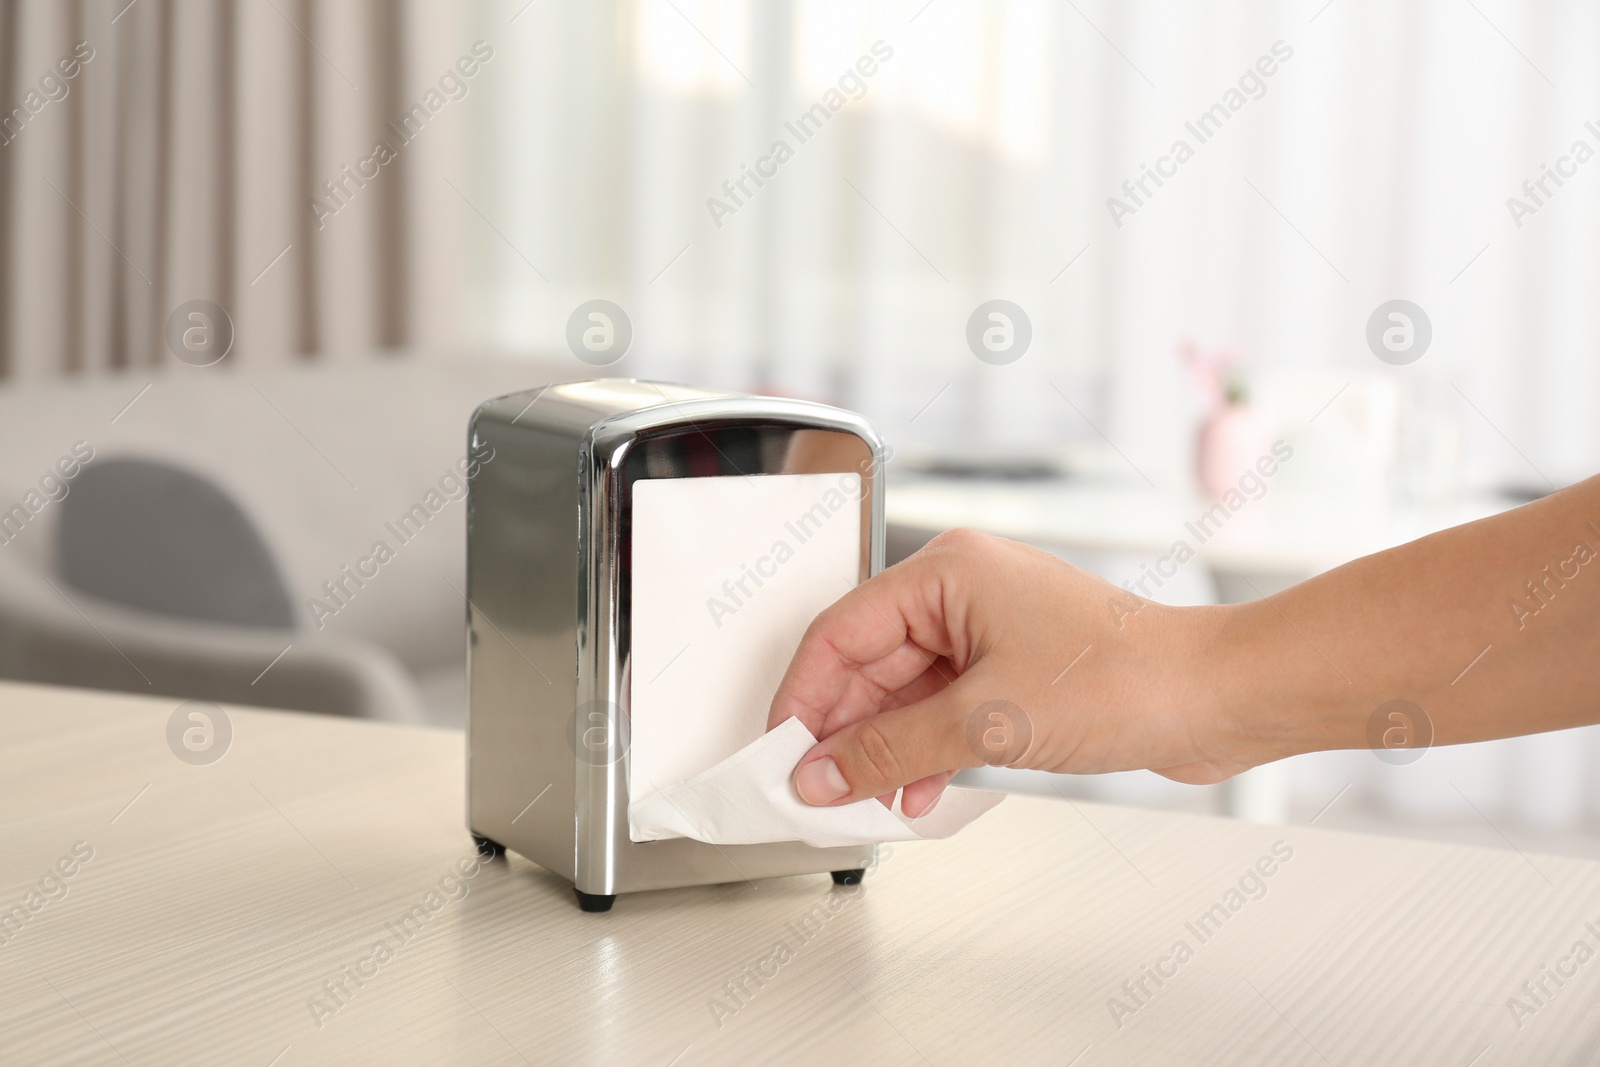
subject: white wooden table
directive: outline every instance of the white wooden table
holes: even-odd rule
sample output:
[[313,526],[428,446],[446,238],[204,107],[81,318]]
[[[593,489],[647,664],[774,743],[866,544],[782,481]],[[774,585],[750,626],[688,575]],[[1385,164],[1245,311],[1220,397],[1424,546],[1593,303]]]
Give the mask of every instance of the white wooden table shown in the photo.
[[1161,490],[1131,480],[1088,477],[1033,481],[1014,481],[910,475],[895,479],[886,495],[886,519],[894,528],[931,534],[955,527],[970,527],[1047,548],[1149,556],[1153,562],[1181,539],[1195,549],[1197,561],[1219,575],[1277,575],[1296,581],[1346,561],[1514,507],[1519,501],[1494,496],[1472,496],[1432,508],[1379,508],[1371,503],[1359,507],[1342,498],[1269,491],[1226,517],[1205,519],[1212,504],[1192,490]]
[[[0,917],[0,1060],[9,1063],[302,1065],[311,1063],[924,1064],[1008,1063],[1101,1064],[1589,1064],[1600,1062],[1600,958],[1573,965],[1574,943],[1600,949],[1600,864],[1017,797],[949,842],[896,846],[856,892],[813,877],[623,896],[609,915],[580,914],[567,885],[517,857],[447,880],[472,854],[462,817],[462,740],[449,732],[232,708],[229,750],[209,766],[180,762],[165,738],[175,701],[0,684],[0,910],[22,905],[26,919]],[[1544,966],[1573,972],[1535,1006],[1522,984],[1541,981]],[[388,926],[421,905],[403,940]],[[60,862],[72,876],[45,882]]]

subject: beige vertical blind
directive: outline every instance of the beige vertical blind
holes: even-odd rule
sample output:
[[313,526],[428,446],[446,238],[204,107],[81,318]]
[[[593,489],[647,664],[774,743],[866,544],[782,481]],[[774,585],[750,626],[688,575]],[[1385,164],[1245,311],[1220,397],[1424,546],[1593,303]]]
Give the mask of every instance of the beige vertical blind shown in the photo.
[[[190,300],[208,300],[224,308],[236,329],[232,360],[258,362],[440,342],[454,302],[454,216],[465,209],[442,183],[466,130],[462,115],[429,111],[413,143],[404,144],[393,126],[474,43],[464,7],[382,2],[111,0],[107,2],[11,0],[0,12],[0,375],[25,379],[153,364],[172,359],[162,336],[171,311]],[[380,141],[396,150],[367,180],[356,173]]]

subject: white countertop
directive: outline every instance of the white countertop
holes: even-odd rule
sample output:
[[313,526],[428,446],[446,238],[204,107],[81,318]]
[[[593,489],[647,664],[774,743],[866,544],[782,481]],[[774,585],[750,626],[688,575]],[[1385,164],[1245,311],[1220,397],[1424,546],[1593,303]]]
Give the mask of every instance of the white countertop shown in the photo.
[[[0,910],[24,901],[63,860],[72,871],[0,943],[0,1043],[6,1063],[302,1066],[308,1064],[899,1064],[1436,1064],[1452,1067],[1596,1062],[1600,959],[1591,959],[1535,1006],[1523,986],[1551,967],[1571,971],[1575,943],[1600,947],[1600,863],[1015,796],[949,841],[895,845],[854,892],[817,876],[623,895],[609,914],[580,913],[567,883],[516,855],[475,868],[463,814],[463,742],[460,733],[255,709],[231,709],[232,746],[209,766],[179,761],[167,744],[171,700],[0,683]],[[414,917],[403,939],[389,925]]]
[[1309,575],[1369,553],[1502,511],[1519,502],[1480,495],[1442,506],[1382,508],[1369,503],[1269,489],[1259,500],[1245,499],[1236,512],[1204,500],[1197,493],[1152,488],[1141,483],[1084,477],[1028,480],[990,480],[901,474],[891,481],[886,494],[886,522],[905,529],[932,532],[966,526],[1048,548],[1143,555],[1159,559],[1181,540],[1196,552],[1196,558],[1215,569]]

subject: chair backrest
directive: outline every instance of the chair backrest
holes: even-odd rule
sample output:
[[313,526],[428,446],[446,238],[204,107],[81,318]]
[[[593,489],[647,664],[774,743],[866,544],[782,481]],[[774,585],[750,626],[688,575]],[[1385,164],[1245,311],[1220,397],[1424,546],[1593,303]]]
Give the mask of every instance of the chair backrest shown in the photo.
[[235,502],[211,480],[165,462],[127,457],[105,457],[82,469],[62,502],[57,534],[57,567],[64,582],[86,594],[156,614],[256,627],[291,629],[295,626],[292,606],[282,574],[257,529]]

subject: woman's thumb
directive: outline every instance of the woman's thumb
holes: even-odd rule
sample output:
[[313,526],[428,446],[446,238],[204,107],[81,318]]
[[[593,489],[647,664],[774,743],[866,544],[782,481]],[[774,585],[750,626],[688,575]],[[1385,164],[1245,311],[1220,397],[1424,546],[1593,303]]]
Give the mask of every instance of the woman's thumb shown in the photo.
[[961,680],[916,704],[873,714],[840,730],[821,741],[800,762],[794,776],[794,785],[801,799],[813,805],[834,805],[890,794],[904,786],[939,773],[982,765],[987,759],[969,738],[969,726],[975,710],[984,705]]

